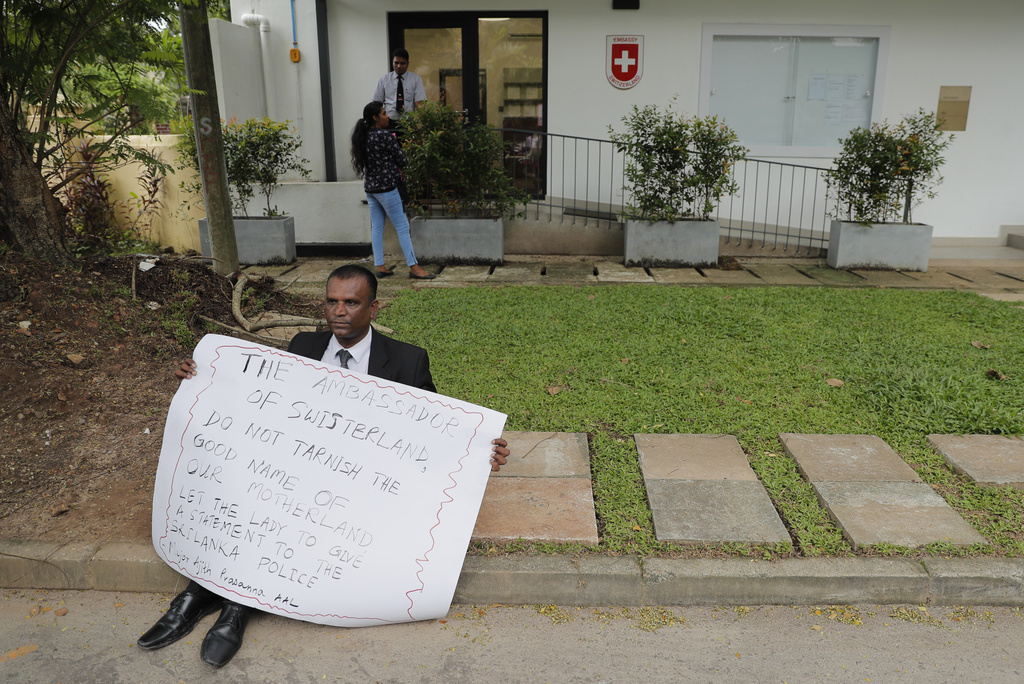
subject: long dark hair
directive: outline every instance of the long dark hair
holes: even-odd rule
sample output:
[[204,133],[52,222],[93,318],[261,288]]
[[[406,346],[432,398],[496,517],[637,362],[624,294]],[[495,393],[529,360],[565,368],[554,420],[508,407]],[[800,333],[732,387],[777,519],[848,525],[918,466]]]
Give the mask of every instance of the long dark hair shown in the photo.
[[351,159],[352,165],[358,177],[362,177],[366,168],[367,158],[367,145],[369,134],[376,126],[374,118],[382,111],[384,104],[379,101],[373,101],[364,106],[362,117],[354,126],[351,137]]

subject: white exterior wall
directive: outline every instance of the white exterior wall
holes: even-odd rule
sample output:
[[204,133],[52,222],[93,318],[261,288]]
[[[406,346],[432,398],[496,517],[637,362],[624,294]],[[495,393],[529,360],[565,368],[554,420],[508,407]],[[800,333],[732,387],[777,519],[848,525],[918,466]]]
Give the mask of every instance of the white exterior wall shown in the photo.
[[210,30],[218,95],[218,103],[222,118],[226,121],[234,117],[240,121],[264,117],[266,113],[264,105],[260,45],[258,32],[218,19],[211,19]]
[[[639,11],[613,11],[609,1],[545,0],[531,4],[449,0],[328,0],[336,160],[339,180],[354,179],[348,161],[348,134],[388,63],[387,13],[413,11],[548,10],[548,131],[607,139],[607,132],[635,103],[664,105],[676,94],[679,111],[698,112],[702,25],[708,23],[879,25],[892,27],[884,92],[878,92],[884,117],[893,121],[920,108],[936,110],[940,86],[973,86],[968,125],[949,149],[939,196],[915,210],[915,220],[934,223],[937,238],[964,238],[997,243],[1006,227],[1024,225],[1024,203],[1020,198],[1020,167],[1024,158],[1024,79],[1019,75],[1024,55],[1024,2],[1013,0],[862,0],[857,3],[823,3],[818,0],[790,0],[768,3],[763,0],[641,0]],[[297,68],[287,60],[291,41],[291,8],[285,0],[233,0],[232,16],[255,11],[271,20],[275,60],[267,72],[276,79],[278,116],[298,123],[316,179],[325,179],[314,2],[295,0],[296,23],[303,60]],[[637,87],[620,92],[605,77],[605,35],[638,33],[645,37],[644,75]],[[827,166],[829,159],[785,159],[791,162]]]

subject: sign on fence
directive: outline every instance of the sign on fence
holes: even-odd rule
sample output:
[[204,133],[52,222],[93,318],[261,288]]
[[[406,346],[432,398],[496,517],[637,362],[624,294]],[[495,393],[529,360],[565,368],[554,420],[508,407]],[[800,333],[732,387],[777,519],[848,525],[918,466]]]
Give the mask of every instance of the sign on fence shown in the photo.
[[449,608],[490,471],[491,440],[501,435],[506,416],[482,407],[224,336],[206,335],[194,351],[198,375],[182,382],[169,410],[154,492],[153,538],[156,551],[168,564],[221,596],[262,610],[325,625],[358,626],[443,617]]

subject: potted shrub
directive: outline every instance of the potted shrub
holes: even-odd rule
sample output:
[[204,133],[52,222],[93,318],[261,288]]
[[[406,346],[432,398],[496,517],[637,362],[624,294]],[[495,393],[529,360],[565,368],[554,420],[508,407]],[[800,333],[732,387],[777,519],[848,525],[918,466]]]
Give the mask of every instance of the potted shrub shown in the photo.
[[932,226],[913,222],[911,211],[926,198],[933,198],[942,179],[939,170],[944,161],[943,153],[955,137],[940,132],[935,114],[919,109],[916,114],[905,117],[899,124],[879,123],[852,131],[842,142],[842,148],[826,178],[833,206],[827,262],[833,268],[875,268],[899,270],[926,271],[931,246]]
[[661,112],[653,104],[641,108],[634,105],[631,113],[621,119],[625,129],[621,132],[609,127],[612,141],[625,156],[624,179],[629,194],[623,214],[625,222],[625,264],[649,266],[706,266],[717,264],[719,243],[719,223],[710,217],[723,196],[737,191],[738,187],[731,173],[732,166],[746,154],[747,149],[738,143],[738,135],[716,117],[689,117],[673,112],[671,106]]
[[[306,179],[310,174],[307,160],[299,156],[301,140],[287,122],[251,119],[238,124],[234,119],[223,126],[224,150],[228,184],[231,196],[239,261],[247,264],[292,263],[296,257],[294,219],[290,216],[282,216],[271,200],[283,174],[294,172]],[[199,169],[193,128],[187,124],[178,145],[182,168]],[[199,221],[201,249],[204,255],[211,255],[208,221],[204,218]],[[263,217],[250,217],[248,211],[250,202],[255,196],[257,187],[262,197]],[[184,184],[186,189],[201,192],[199,180]]]
[[403,172],[408,192],[407,206],[414,214],[410,229],[417,256],[430,262],[502,264],[504,251],[503,217],[520,215],[515,208],[528,200],[526,193],[515,188],[513,180],[503,168],[503,141],[491,126],[479,123],[465,124],[461,114],[445,105],[430,102],[402,115],[401,141],[408,163]]

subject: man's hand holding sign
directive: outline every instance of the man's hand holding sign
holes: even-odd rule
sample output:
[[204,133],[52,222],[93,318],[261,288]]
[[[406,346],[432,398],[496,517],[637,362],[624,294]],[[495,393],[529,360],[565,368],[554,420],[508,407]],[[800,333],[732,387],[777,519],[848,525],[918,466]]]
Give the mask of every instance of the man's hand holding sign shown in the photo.
[[202,657],[213,666],[222,666],[239,650],[250,607],[314,622],[350,626],[435,618],[448,612],[490,469],[505,464],[508,451],[500,437],[506,416],[487,409],[435,394],[425,351],[369,331],[376,313],[375,278],[361,267],[343,267],[329,277],[326,310],[331,333],[302,333],[291,342],[291,354],[230,338],[208,335],[176,373],[183,381],[169,411],[154,496],[153,537],[157,552],[167,563],[193,580],[164,617],[138,641],[142,648],[160,648],[186,635],[203,616],[224,607],[220,618],[203,641]]

